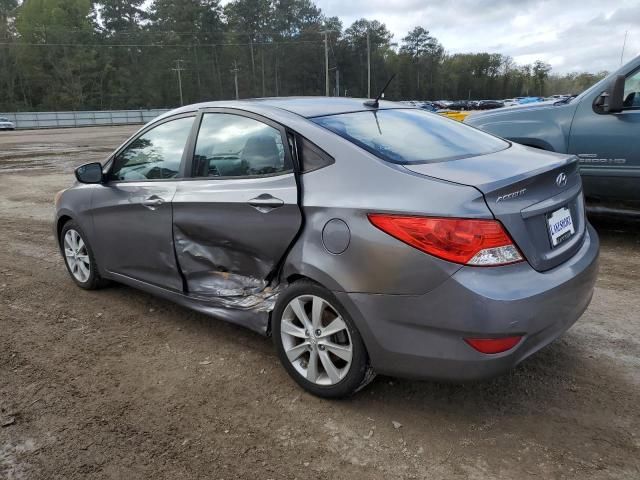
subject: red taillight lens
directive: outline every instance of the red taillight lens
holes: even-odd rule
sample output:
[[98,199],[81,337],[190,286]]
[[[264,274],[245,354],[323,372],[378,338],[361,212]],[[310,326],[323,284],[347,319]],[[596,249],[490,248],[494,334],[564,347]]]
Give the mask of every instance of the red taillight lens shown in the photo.
[[480,353],[491,354],[501,353],[509,350],[516,346],[520,341],[522,337],[520,336],[514,336],[514,337],[492,338],[467,338],[463,340]]
[[456,263],[480,266],[489,266],[502,265],[522,261],[522,256],[500,222],[493,220],[464,219],[408,216],[379,214],[368,214],[371,223],[386,233],[422,251],[440,258]]

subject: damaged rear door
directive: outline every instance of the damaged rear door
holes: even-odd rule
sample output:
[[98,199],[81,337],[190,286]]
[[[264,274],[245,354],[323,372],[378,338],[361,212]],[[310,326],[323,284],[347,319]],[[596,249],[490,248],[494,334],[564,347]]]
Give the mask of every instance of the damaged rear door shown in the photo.
[[268,311],[272,309],[277,287],[271,282],[282,259],[301,227],[302,217],[298,202],[298,189],[286,133],[283,127],[262,117],[237,110],[215,109],[202,113],[192,161],[187,173],[191,177],[180,182],[173,200],[174,243],[178,262],[189,295],[220,306],[247,310]]

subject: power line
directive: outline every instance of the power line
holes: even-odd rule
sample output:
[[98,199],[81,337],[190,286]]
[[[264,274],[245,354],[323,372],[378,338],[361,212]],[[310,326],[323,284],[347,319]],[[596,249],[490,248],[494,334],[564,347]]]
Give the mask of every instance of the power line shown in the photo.
[[312,44],[319,44],[319,41],[296,41],[274,42],[233,43],[213,43],[181,44],[126,44],[116,43],[112,44],[102,43],[47,43],[25,42],[0,42],[0,45],[7,46],[13,46],[11,45],[22,46],[51,47],[59,46],[60,47],[103,47],[107,48],[114,47],[144,48],[149,47],[153,48],[172,47],[180,48],[189,47],[212,47],[235,46],[265,45]]
[[[226,35],[230,36],[241,35],[280,35],[284,37],[289,35],[281,31],[231,31],[219,30],[181,31],[165,30],[126,29],[113,32],[113,36],[122,35],[158,35],[169,34],[183,36],[206,35]],[[37,26],[37,28],[44,32],[84,33],[86,34],[95,33],[112,33],[105,29],[86,29],[74,27],[67,28],[47,26]],[[308,35],[323,35],[325,30],[302,30],[295,35],[297,36]],[[326,30],[326,31],[340,33],[336,30]]]

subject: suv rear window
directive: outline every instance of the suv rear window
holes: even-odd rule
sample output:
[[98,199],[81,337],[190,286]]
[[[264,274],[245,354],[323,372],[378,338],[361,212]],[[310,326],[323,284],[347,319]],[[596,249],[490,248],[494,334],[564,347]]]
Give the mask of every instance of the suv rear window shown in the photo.
[[433,163],[493,153],[508,148],[509,144],[505,141],[455,121],[444,118],[436,114],[426,112],[416,109],[381,109],[311,118],[314,122],[345,138],[386,161],[401,164]]

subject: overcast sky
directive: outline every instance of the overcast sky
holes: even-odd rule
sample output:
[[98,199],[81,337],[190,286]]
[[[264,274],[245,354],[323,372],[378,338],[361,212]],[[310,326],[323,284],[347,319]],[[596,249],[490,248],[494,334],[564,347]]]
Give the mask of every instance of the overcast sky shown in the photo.
[[625,34],[628,29],[628,37],[624,56],[625,62],[640,54],[640,0],[392,0],[314,0],[326,16],[340,16],[345,28],[358,18],[376,19],[384,23],[394,35],[394,41],[399,43],[409,30],[418,25],[428,29],[444,46],[448,53],[488,51],[512,56],[517,63],[524,64],[540,59],[550,63],[556,72],[613,70],[618,68]]

